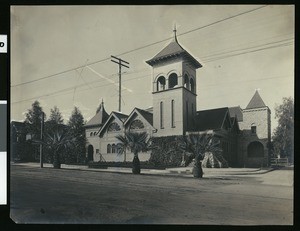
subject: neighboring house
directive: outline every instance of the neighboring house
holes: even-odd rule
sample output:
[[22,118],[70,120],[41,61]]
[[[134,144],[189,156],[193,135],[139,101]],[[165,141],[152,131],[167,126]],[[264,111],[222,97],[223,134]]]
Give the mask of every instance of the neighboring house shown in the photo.
[[[88,141],[87,148],[87,155],[89,160],[98,161],[124,161],[124,155],[118,155],[116,135],[123,135],[127,131],[146,131],[150,137],[156,137],[180,135],[185,135],[191,133],[198,133],[207,131],[211,132],[220,138],[224,156],[232,167],[238,166],[253,167],[267,166],[269,163],[269,157],[268,144],[271,139],[271,131],[270,110],[264,103],[257,90],[245,110],[238,107],[228,107],[197,111],[197,86],[196,69],[201,68],[201,64],[179,44],[175,35],[171,42],[150,60],[145,62],[153,68],[152,83],[153,107],[144,110],[135,107],[128,116],[119,112],[113,112],[108,116],[104,109],[102,102],[99,112],[86,124],[86,132]],[[142,153],[140,156],[141,161],[149,159],[151,153]],[[132,153],[126,153],[126,160],[132,161]]]

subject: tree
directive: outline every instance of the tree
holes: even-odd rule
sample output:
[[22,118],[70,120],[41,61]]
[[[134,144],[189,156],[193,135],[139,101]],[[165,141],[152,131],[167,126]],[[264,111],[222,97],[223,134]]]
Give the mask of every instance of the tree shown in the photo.
[[[28,111],[25,116],[25,126],[26,134],[27,134],[31,135],[31,139],[39,139],[41,135],[41,126],[43,116],[45,121],[46,116],[43,110],[38,101],[34,101],[34,102],[31,109],[28,109]],[[39,155],[39,147],[33,143],[29,140],[25,141],[26,151],[26,155],[25,159],[32,161],[35,161],[37,156]]]
[[223,162],[226,166],[226,162],[220,153],[222,152],[222,149],[219,147],[220,141],[211,134],[203,133],[205,134],[190,134],[181,138],[181,144],[179,147],[184,151],[185,151],[187,156],[185,165],[187,166],[194,158],[193,174],[195,178],[202,178],[203,174],[202,166],[202,162],[205,158],[210,160],[215,161],[222,163]]
[[285,157],[289,158],[290,161],[293,162],[294,148],[294,102],[292,98],[290,97],[288,98],[284,97],[283,100],[282,104],[276,107],[275,110],[275,118],[278,119],[278,125],[273,134],[273,146],[275,154],[276,155],[280,157]]
[[[54,106],[54,108],[50,110],[50,115],[48,119],[45,123],[44,128],[44,133],[51,133],[58,130],[59,129],[66,129],[66,127],[63,123],[63,118],[57,106]],[[48,149],[44,149],[44,160],[48,162],[52,162],[52,150]]]
[[148,136],[146,132],[138,133],[130,132],[126,132],[124,136],[120,135],[115,136],[121,142],[117,145],[118,151],[118,153],[125,153],[127,149],[132,151],[134,155],[133,161],[132,172],[134,174],[140,174],[140,162],[138,157],[138,153],[150,150],[151,146],[151,140]]
[[85,149],[86,141],[85,130],[84,126],[85,122],[83,117],[80,111],[77,107],[74,107],[74,109],[70,118],[67,125],[70,132],[70,135],[76,139],[76,144],[70,151],[70,153],[67,153],[66,161],[70,163],[75,161],[77,163],[83,163],[85,160]]
[[57,107],[58,106],[54,106],[54,108],[50,110],[50,115],[48,121],[49,124],[55,126],[59,124],[63,124],[63,120],[64,121],[62,116],[61,113]]
[[44,116],[44,121],[46,117],[46,116],[43,110],[38,101],[36,101],[32,104],[32,108],[30,109],[28,109],[28,111],[25,116],[26,116],[25,121],[25,125],[27,132],[31,134],[34,137],[38,137],[40,136],[41,128],[42,116]]
[[70,133],[66,130],[61,127],[59,127],[49,131],[44,134],[44,139],[42,140],[39,139],[34,141],[43,145],[51,154],[51,164],[52,162],[54,168],[60,168],[61,166],[62,161],[62,157],[67,150],[75,146],[76,142],[76,137],[72,137]]

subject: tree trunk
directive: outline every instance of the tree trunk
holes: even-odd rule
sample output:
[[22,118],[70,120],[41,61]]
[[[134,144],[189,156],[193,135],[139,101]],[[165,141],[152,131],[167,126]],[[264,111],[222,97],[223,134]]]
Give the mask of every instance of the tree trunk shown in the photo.
[[141,171],[140,166],[140,162],[138,157],[135,153],[133,160],[132,173],[135,174],[140,174],[140,169]]
[[203,176],[202,162],[200,161],[196,161],[193,168],[193,176],[196,178],[202,178]]
[[62,168],[61,167],[60,156],[57,152],[54,152],[53,164],[53,168],[58,169]]
[[126,162],[126,149],[124,152],[124,162]]

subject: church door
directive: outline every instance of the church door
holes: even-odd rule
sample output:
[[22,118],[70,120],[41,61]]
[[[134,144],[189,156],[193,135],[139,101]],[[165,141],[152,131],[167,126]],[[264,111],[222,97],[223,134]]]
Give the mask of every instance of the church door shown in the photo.
[[262,144],[263,143],[257,142],[259,141],[254,141],[249,144],[247,149],[248,157],[264,157],[264,148]]
[[92,145],[89,145],[88,148],[88,161],[93,161],[93,154],[94,150]]

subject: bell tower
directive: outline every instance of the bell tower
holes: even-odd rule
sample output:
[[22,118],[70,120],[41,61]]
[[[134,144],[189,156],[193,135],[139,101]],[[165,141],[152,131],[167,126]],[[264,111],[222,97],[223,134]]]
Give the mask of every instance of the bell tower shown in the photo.
[[152,83],[153,105],[153,125],[158,131],[153,135],[157,136],[183,135],[188,131],[193,129],[193,119],[196,114],[196,69],[197,69],[203,66],[177,42],[176,28],[173,30],[174,36],[171,42],[150,60],[146,61],[153,69]]

